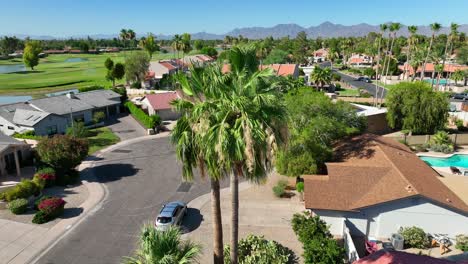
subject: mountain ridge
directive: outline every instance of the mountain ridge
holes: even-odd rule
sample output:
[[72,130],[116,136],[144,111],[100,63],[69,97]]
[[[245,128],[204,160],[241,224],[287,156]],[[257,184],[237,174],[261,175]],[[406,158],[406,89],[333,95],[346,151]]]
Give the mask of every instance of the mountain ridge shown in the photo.
[[[250,39],[259,39],[271,36],[274,38],[289,37],[294,38],[300,31],[305,31],[310,39],[320,37],[324,38],[339,37],[356,37],[365,36],[371,32],[380,32],[379,25],[371,25],[367,23],[361,23],[354,25],[347,25],[337,24],[327,21],[316,26],[304,27],[294,23],[282,24],[278,24],[271,27],[260,27],[260,26],[236,28],[224,34],[217,34],[206,32],[202,32],[192,33],[192,39],[203,39],[207,40],[222,39],[226,36],[237,36],[241,35]],[[8,34],[10,36],[16,35],[19,38],[23,39],[29,36],[30,38],[44,40],[73,38],[80,39],[90,37],[94,39],[110,39],[118,37],[118,34],[101,34],[79,35],[72,35],[64,37],[58,37],[46,35]],[[429,36],[432,32],[429,26],[423,25],[418,25],[418,34]],[[401,36],[409,36],[406,24],[396,33]],[[157,38],[166,40],[171,39],[174,35],[156,34]],[[462,24],[459,28],[460,32],[468,33],[468,24]],[[438,34],[445,34],[450,31],[449,27],[443,27]],[[147,35],[145,34],[137,34],[137,37]]]

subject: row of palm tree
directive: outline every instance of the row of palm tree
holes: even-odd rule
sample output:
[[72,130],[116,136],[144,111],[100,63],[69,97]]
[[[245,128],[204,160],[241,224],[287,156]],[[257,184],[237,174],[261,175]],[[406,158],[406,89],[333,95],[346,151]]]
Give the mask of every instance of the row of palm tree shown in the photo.
[[231,70],[228,74],[222,74],[220,65],[211,65],[204,68],[198,68],[192,67],[190,77],[180,73],[177,78],[184,96],[180,99],[173,102],[173,107],[182,114],[172,133],[172,141],[175,146],[178,159],[182,162],[184,180],[192,180],[194,176],[194,170],[198,169],[202,177],[209,177],[211,188],[211,200],[213,223],[213,243],[214,247],[213,262],[217,264],[223,263],[223,237],[219,189],[219,182],[229,176],[231,193],[231,210],[230,259],[233,264],[238,264],[239,202],[239,179],[246,179],[258,183],[264,181],[271,170],[280,128],[283,124],[285,115],[285,109],[275,83],[273,79],[274,75],[271,69],[259,70],[259,63],[256,57],[256,51],[253,46],[233,47],[228,54]]
[[191,36],[189,33],[185,33],[181,35],[177,34],[175,34],[172,40],[172,42],[171,46],[177,53],[177,58],[181,58],[179,56],[180,51],[182,51],[184,56],[192,50],[191,40]]

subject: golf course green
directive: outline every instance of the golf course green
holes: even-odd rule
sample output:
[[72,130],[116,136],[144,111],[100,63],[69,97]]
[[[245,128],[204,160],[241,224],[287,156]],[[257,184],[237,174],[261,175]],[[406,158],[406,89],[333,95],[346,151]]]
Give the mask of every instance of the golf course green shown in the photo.
[[[39,96],[47,93],[95,85],[104,85],[108,86],[112,83],[105,79],[106,71],[104,66],[104,62],[107,58],[111,58],[116,62],[124,62],[125,58],[131,51],[126,52],[99,54],[67,54],[51,55],[40,59],[40,63],[32,70],[28,68],[24,71],[5,73],[0,73],[0,94],[5,95],[32,95]],[[0,66],[17,65],[22,65],[22,58],[17,59],[5,60],[0,60]],[[175,55],[171,53],[162,54],[154,54],[152,60],[169,59]],[[118,84],[124,83],[123,79],[115,83]]]

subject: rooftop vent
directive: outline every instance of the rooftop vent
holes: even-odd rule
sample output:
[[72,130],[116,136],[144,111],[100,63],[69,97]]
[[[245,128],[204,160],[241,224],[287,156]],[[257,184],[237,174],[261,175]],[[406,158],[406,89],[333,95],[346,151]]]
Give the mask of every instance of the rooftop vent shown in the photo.
[[446,201],[449,203],[453,202],[448,198],[446,198]]
[[66,97],[69,99],[76,99],[76,98],[73,92],[70,92],[66,94]]
[[407,185],[405,188],[408,192],[412,192],[413,190],[412,186],[411,185]]

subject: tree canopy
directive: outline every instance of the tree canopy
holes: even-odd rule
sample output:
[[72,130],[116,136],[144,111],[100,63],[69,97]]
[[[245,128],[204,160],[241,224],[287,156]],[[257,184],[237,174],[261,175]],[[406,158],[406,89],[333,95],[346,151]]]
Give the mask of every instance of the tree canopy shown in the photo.
[[144,78],[147,71],[148,71],[150,59],[148,55],[144,52],[140,51],[138,51],[131,53],[125,60],[125,74],[127,81],[134,82],[140,82],[145,79]]
[[449,106],[448,96],[444,93],[433,91],[428,83],[422,82],[403,82],[396,85],[389,90],[386,99],[386,103],[388,110],[387,115],[387,119],[390,126],[395,129],[401,129],[408,130],[415,134],[432,134],[439,130],[444,129],[447,122]]
[[33,68],[39,64],[39,55],[42,51],[41,43],[38,41],[33,41],[27,41],[23,53],[23,60],[26,66],[31,68],[31,70],[35,70]]

